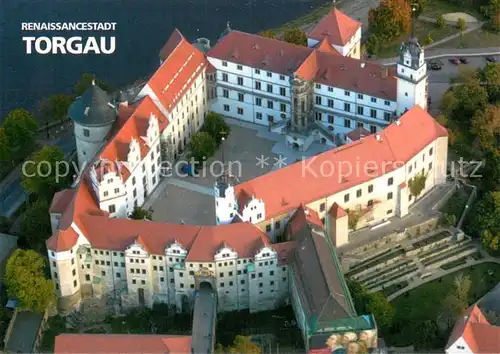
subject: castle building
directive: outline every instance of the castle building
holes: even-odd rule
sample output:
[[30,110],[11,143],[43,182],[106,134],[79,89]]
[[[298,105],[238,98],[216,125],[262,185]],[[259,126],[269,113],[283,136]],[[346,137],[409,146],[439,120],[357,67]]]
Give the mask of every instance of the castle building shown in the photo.
[[[191,45],[176,29],[160,52],[160,66],[134,97],[111,99],[94,84],[73,104],[69,115],[74,118],[79,161],[84,168],[74,188],[58,192],[54,197],[50,210],[53,235],[47,241],[50,269],[62,311],[68,311],[78,306],[82,298],[105,296],[120,309],[163,302],[182,310],[189,310],[200,282],[208,282],[218,295],[218,311],[243,310],[262,311],[293,302],[300,318],[315,317],[316,305],[302,295],[307,286],[313,293],[316,285],[306,284],[296,271],[307,255],[295,251],[298,243],[323,248],[317,241],[317,232],[329,238],[329,248],[347,244],[350,229],[373,225],[393,216],[404,217],[415,199],[410,193],[408,184],[418,173],[426,176],[425,192],[446,179],[447,133],[426,111],[420,101],[427,84],[426,72],[419,69],[424,52],[415,41],[406,45],[396,72],[359,60],[360,25],[335,9],[309,34],[308,48],[233,30],[228,26],[214,47],[208,51],[209,42],[202,39]],[[186,147],[193,133],[200,129],[208,110],[245,121],[268,126],[270,130],[282,133],[289,147],[305,151],[312,142],[319,141],[334,148],[324,153],[241,184],[224,175],[215,185],[216,226],[181,225],[127,219],[136,206],[141,206],[158,185],[164,161],[174,161]],[[335,316],[356,317],[348,302],[326,296],[333,291],[330,280],[320,282],[322,301],[338,309]],[[315,233],[307,235],[285,230],[290,220],[303,219],[306,212],[315,215]],[[307,320],[302,328],[305,336],[318,326]],[[320,266],[337,267],[333,252]],[[352,168],[349,172],[342,169],[346,163]],[[284,234],[285,242],[276,243]],[[327,313],[321,318],[332,319]]]

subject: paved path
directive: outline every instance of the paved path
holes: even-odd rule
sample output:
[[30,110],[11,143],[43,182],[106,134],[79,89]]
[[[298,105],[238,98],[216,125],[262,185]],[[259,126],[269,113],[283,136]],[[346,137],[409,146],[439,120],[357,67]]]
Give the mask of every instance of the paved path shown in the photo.
[[399,290],[392,294],[387,297],[388,300],[391,301],[405,293],[424,284],[440,278],[448,274],[456,272],[461,269],[480,264],[485,263],[493,263],[500,264],[500,259],[494,258],[488,255],[487,257],[479,260],[469,261],[463,264],[453,268],[446,270],[441,269],[443,268],[438,268],[433,271],[433,275],[423,279],[418,278],[416,281],[410,282],[409,286]]

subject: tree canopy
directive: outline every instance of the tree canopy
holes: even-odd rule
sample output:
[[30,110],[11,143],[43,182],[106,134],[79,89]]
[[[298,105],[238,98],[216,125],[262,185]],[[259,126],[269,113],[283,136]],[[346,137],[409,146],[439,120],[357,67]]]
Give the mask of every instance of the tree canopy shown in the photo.
[[40,121],[48,122],[53,121],[62,120],[67,116],[69,107],[74,102],[74,97],[69,95],[63,94],[57,94],[49,97],[40,101],[38,105],[36,110],[36,114]]
[[293,27],[295,28],[288,29],[284,31],[283,38],[286,42],[294,44],[303,46],[307,46],[307,37],[304,31],[297,27]]
[[214,112],[209,112],[205,118],[202,130],[207,133],[214,138],[217,145],[221,144],[222,137],[227,138],[230,132],[230,127],[225,121],[222,115]]
[[131,219],[140,220],[152,220],[153,210],[151,209],[146,209],[138,206],[136,207],[135,207],[133,211],[129,216]]
[[41,252],[45,251],[45,242],[51,234],[51,225],[49,211],[49,204],[44,198],[38,198],[35,202],[30,204],[26,211],[21,216],[20,230],[22,237],[24,237],[28,245],[32,248]]
[[202,162],[213,155],[216,149],[216,144],[215,140],[211,135],[206,132],[198,132],[193,135],[189,144],[189,158],[193,159],[197,162]]
[[30,112],[24,109],[14,109],[6,116],[2,126],[4,130],[7,140],[10,145],[11,150],[15,155],[23,157],[27,155],[27,153],[31,152],[34,146],[37,132],[37,124]]
[[66,163],[64,153],[56,146],[44,146],[41,150],[32,154],[31,158],[27,161],[23,167],[22,182],[23,188],[29,193],[50,201],[56,191],[69,186],[71,179],[70,165]]
[[73,89],[74,93],[78,96],[81,96],[87,89],[89,87],[92,85],[92,81],[95,81],[95,84],[105,91],[110,92],[112,91],[112,88],[102,80],[101,80],[97,78],[92,74],[87,73],[83,73],[76,84],[75,85]]
[[7,288],[7,292],[10,297],[17,300],[21,308],[42,312],[50,305],[54,299],[54,286],[53,282],[45,277],[46,262],[42,256],[33,250],[26,250],[16,249],[9,258],[6,266],[4,282]]
[[382,41],[391,41],[404,34],[409,32],[411,25],[411,21],[412,13],[410,5],[407,0],[382,0],[376,9],[370,9],[369,16],[369,20],[370,32],[376,35]]
[[418,173],[413,177],[409,179],[408,184],[409,189],[412,196],[413,195],[416,199],[420,195],[423,190],[424,190],[427,177],[427,174],[422,173]]
[[270,30],[266,30],[259,33],[259,35],[263,37],[274,39],[275,38],[275,34]]
[[225,348],[221,344],[217,344],[215,352],[222,354],[226,353],[255,354],[260,354],[262,351],[260,347],[256,344],[251,342],[251,337],[245,336],[237,335],[234,340],[233,344]]

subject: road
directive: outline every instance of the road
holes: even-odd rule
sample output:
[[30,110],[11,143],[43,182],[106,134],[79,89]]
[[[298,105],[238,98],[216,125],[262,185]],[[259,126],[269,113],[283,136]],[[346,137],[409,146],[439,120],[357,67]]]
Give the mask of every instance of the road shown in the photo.
[[[19,165],[9,176],[7,181],[4,182],[0,190],[0,215],[4,216],[11,217],[27,198],[23,188],[21,186],[21,179],[22,169]],[[60,147],[63,152],[67,155],[71,154],[76,148],[76,144],[74,139],[73,130],[70,130],[62,136],[55,144]]]
[[192,353],[197,353],[206,354],[213,353],[214,338],[215,334],[215,328],[217,308],[217,301],[215,291],[209,286],[204,286],[206,283],[202,283],[198,292],[195,298],[194,307],[192,333]]

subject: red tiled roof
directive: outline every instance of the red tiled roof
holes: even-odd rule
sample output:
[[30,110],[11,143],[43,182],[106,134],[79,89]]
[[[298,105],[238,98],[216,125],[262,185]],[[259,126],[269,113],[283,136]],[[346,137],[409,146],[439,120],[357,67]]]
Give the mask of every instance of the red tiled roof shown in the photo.
[[452,345],[461,337],[462,337],[473,353],[500,353],[500,327],[492,325],[489,323],[477,305],[472,305],[467,311],[462,318],[457,321],[448,341],[446,348],[448,348]]
[[275,244],[272,245],[272,248],[277,252],[278,256],[278,264],[281,265],[287,264],[290,262],[292,253],[296,246],[296,241],[286,241],[288,242],[283,242]]
[[49,209],[49,213],[60,213],[64,212],[73,198],[75,191],[72,189],[66,189],[55,193],[55,194],[52,200],[52,201],[51,205]]
[[357,59],[337,55],[332,53],[316,51],[314,56],[312,55],[308,57],[297,71],[296,74],[306,80],[313,80],[317,83],[333,86],[347,90],[395,101],[397,97],[397,81],[394,75],[393,69],[383,68],[380,64],[369,62],[364,62]]
[[354,20],[336,8],[334,8],[318,23],[311,32],[307,34],[307,38],[315,39],[319,41],[326,38],[331,45],[345,46],[356,33],[356,32],[362,25],[361,23]]
[[[267,219],[276,216],[299,207],[301,203],[307,204],[334,194],[360,184],[398,168],[426,146],[439,137],[447,136],[447,130],[439,125],[436,120],[417,104],[400,118],[400,124],[393,123],[378,134],[381,140],[377,140],[375,135],[370,135],[364,139],[353,142],[305,160],[282,168],[236,186],[234,192],[238,194],[242,190],[252,190],[255,197],[264,200]],[[361,166],[368,165],[375,168],[366,171],[363,167],[361,173],[353,174],[341,169],[342,165],[336,165],[342,161],[357,161]],[[321,175],[325,164],[333,165],[336,173],[332,175]],[[295,188],[299,183],[302,188]]]
[[342,54],[336,49],[328,42],[327,38],[325,38],[318,43],[313,47],[319,51],[326,52],[341,56]]
[[357,127],[357,128],[353,130],[346,135],[351,141],[355,141],[365,137],[372,134],[371,133],[371,132],[362,127]]
[[163,353],[182,354],[191,352],[191,336],[160,335],[116,334],[62,334],[55,337],[54,354],[77,353],[142,353]]
[[331,207],[329,211],[329,214],[335,219],[337,219],[343,217],[347,215],[346,211],[336,203],[334,203]]
[[286,75],[291,75],[314,50],[314,49],[256,35],[233,30],[221,39],[206,55],[210,57],[249,66],[253,68],[269,71]]
[[319,217],[319,215],[313,210],[301,204],[294,213],[288,222],[287,226],[287,230],[293,235],[303,229],[307,225],[313,225],[318,227],[323,228],[323,223]]

